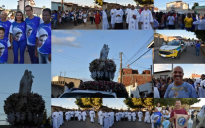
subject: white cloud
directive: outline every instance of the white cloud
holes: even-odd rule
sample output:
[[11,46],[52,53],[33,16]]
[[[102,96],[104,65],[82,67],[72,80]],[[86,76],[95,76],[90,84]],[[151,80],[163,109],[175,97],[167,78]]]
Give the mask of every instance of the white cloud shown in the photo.
[[77,39],[76,38],[75,36],[65,37],[60,37],[52,36],[52,43],[55,44],[60,45],[73,47],[77,48],[81,48],[81,45],[78,43],[73,42]]
[[152,58],[152,55],[145,55],[147,56],[143,56],[142,58]]
[[205,66],[205,64],[194,64],[194,66],[198,67],[199,66]]
[[171,70],[171,64],[154,64],[154,72],[162,71],[167,70]]
[[81,77],[77,79],[80,79],[85,82],[86,81],[93,81],[93,79],[89,78],[88,78]]

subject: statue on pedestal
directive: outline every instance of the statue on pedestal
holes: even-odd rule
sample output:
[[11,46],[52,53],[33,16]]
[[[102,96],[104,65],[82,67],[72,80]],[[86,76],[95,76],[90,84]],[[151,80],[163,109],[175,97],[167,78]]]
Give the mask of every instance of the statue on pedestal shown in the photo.
[[34,76],[33,76],[31,71],[25,70],[25,72],[20,82],[19,93],[23,94],[24,93],[31,92],[32,85]]
[[107,59],[108,57],[109,50],[108,45],[104,44],[104,45],[101,51],[100,55],[100,59]]

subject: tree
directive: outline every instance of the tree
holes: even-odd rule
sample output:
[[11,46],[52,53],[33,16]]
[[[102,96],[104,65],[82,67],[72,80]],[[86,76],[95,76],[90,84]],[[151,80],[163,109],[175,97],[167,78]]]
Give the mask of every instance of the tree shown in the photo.
[[188,106],[195,104],[193,103],[197,103],[201,100],[200,99],[194,98],[169,98],[163,99],[159,98],[155,98],[154,101],[154,106],[156,106],[158,102],[159,104],[160,102],[161,106],[172,106],[176,103],[174,102],[179,99],[180,100],[182,105],[190,105]]
[[192,7],[192,10],[194,10],[196,6],[199,6],[199,3],[197,2],[196,1]]
[[194,32],[197,38],[203,40],[201,41],[205,41],[205,30],[198,30],[194,31]]
[[103,4],[103,0],[94,0],[96,4],[98,4],[100,6],[104,5]]
[[133,0],[136,2],[140,4],[140,5],[149,4],[154,4],[154,0]]
[[125,98],[125,100],[123,101],[127,106],[127,107],[135,109],[133,108],[139,108],[148,107],[146,106],[152,107],[153,105],[153,98]]
[[93,107],[97,109],[99,109],[102,105],[102,98],[76,98],[76,101],[75,102],[78,107],[83,108],[89,108]]

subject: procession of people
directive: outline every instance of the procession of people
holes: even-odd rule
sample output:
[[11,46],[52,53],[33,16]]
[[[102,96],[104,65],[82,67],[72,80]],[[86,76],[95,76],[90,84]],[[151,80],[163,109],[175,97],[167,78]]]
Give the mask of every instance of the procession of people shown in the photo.
[[155,26],[153,27],[156,29],[178,29],[182,30],[186,29],[188,31],[201,30],[205,30],[205,15],[193,13],[182,13],[182,14],[175,11],[171,11],[166,13],[160,12],[155,12],[153,15],[155,20],[154,21]]
[[[146,110],[143,115],[143,112],[139,110],[140,111],[120,110],[113,112],[115,111],[111,110],[99,109],[98,113],[96,110],[96,113],[93,109],[87,110],[79,110],[81,109],[76,110],[64,111],[60,109],[57,109],[55,108],[52,114],[52,120],[53,128],[58,128],[62,125],[67,121],[81,121],[86,122],[84,121],[89,120],[90,123],[97,123],[104,128],[108,128],[112,127],[115,123],[123,121],[130,122],[136,122],[138,117],[138,121],[140,122],[149,123],[147,124],[151,123],[150,111]],[[99,121],[95,122],[95,117],[99,119],[96,119]]]
[[[121,5],[112,6],[112,8],[111,10],[105,9],[103,15],[103,30],[114,29],[121,29],[136,30],[140,30],[138,29],[144,30],[153,29],[153,18],[152,13],[149,8],[148,5],[144,5],[143,9],[135,9],[137,8],[133,5],[128,4],[127,8],[125,9],[121,7],[119,6]],[[107,17],[109,16],[110,18]]]
[[77,26],[82,25],[86,28],[88,24],[95,25],[96,27],[96,29],[100,29],[100,24],[102,20],[102,13],[100,9],[96,10],[98,9],[77,9],[73,10],[69,10],[61,11],[53,10],[52,13],[52,29],[56,29],[60,28],[57,26],[65,26],[63,27],[72,26]]
[[[183,79],[184,73],[183,68],[179,66],[178,66],[174,68],[172,72],[172,77],[169,77],[165,79],[161,78],[155,78],[153,79],[154,89],[154,98],[205,98],[205,75],[203,74],[202,74],[200,79]],[[182,87],[179,89],[174,89],[177,87]]]
[[[166,106],[161,107],[159,102],[158,104],[157,102],[157,106],[153,109],[154,111],[151,117],[152,128],[166,128],[173,127],[178,128],[176,127],[187,128],[192,128],[193,126],[194,117],[198,118],[195,121],[197,120],[199,122],[196,124],[196,128],[200,128],[204,126],[203,122],[205,118],[205,105],[203,105],[199,111],[194,111],[196,110],[190,109],[182,108],[182,105],[180,100],[176,100],[174,105],[172,106],[174,107]],[[178,121],[180,117],[181,117],[184,116],[184,120],[185,119],[181,125],[180,127]],[[181,120],[180,122],[182,122]]]
[[[46,64],[50,63],[51,59],[51,10],[48,8],[43,9],[42,14],[42,19],[39,17],[33,15],[34,11],[32,6],[28,5],[25,6],[25,10],[27,17],[28,18],[24,18],[23,12],[19,11],[16,12],[13,21],[12,19],[8,19],[8,13],[7,11],[3,11],[1,12],[0,23],[0,64],[7,64],[8,58],[12,57],[12,56],[8,54],[8,50],[10,49],[13,51],[13,63],[16,64],[20,63],[21,64],[25,63],[24,56],[26,49],[28,50],[29,55],[30,59],[30,63],[35,64]],[[19,49],[20,51],[20,61],[19,58]]]

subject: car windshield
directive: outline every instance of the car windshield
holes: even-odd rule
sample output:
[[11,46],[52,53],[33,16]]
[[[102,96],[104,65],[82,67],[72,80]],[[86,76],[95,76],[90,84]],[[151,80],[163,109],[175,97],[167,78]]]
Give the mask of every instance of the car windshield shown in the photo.
[[179,46],[180,42],[179,40],[172,40],[174,41],[170,41],[167,45],[172,46]]
[[99,93],[67,93],[63,94],[60,98],[116,98],[112,95]]

